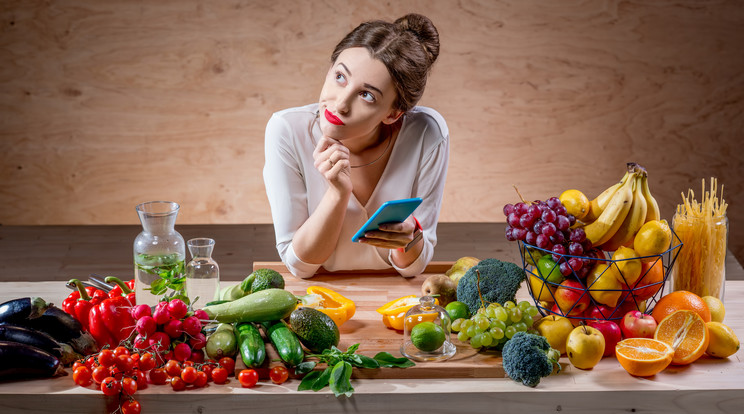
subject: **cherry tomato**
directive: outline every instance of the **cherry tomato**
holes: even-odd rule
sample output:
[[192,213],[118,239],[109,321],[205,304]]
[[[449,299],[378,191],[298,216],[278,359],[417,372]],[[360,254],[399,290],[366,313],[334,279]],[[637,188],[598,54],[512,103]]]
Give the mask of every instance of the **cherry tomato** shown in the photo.
[[118,356],[123,355],[130,355],[130,351],[125,347],[123,346],[119,346],[114,349],[114,355]]
[[107,367],[114,365],[116,361],[116,357],[113,351],[109,349],[104,349],[99,352],[97,357],[100,365]]
[[154,368],[148,372],[148,377],[150,382],[156,385],[165,385],[168,379],[168,375],[164,368]]
[[126,374],[131,374],[136,366],[136,362],[132,358],[131,356],[127,355],[119,355],[116,360],[116,364],[117,368]]
[[165,369],[169,376],[175,377],[180,376],[181,370],[182,372],[182,367],[179,361],[170,359],[165,365]]
[[176,391],[181,391],[185,389],[186,388],[186,384],[181,377],[177,376],[172,378],[171,379],[171,385],[173,390]]
[[109,376],[116,378],[118,380],[122,380],[120,379],[124,377],[124,372],[116,366],[113,366],[108,368],[109,372]]
[[116,379],[112,377],[107,377],[102,381],[100,386],[102,391],[104,395],[109,396],[114,396],[119,394],[121,390],[121,382]]
[[121,379],[121,388],[123,393],[127,395],[133,395],[137,390],[137,383],[135,379],[128,377],[126,377]]
[[238,379],[242,387],[247,388],[252,388],[257,384],[258,380],[258,374],[255,370],[251,369],[245,369],[240,371],[238,375]]
[[[79,367],[82,366],[86,366],[87,368],[87,365],[85,365],[85,361],[81,360],[78,360],[73,363],[72,368],[73,371]],[[91,372],[93,370],[89,368]]]
[[193,367],[195,364],[195,362],[190,360],[187,360],[183,362],[183,366],[186,367]]
[[151,353],[145,353],[140,356],[138,363],[140,370],[144,372],[150,371],[151,369],[155,368],[156,364],[155,359]]
[[82,387],[86,387],[92,384],[93,380],[92,379],[92,372],[86,365],[82,365],[73,370],[73,379],[76,384]]
[[272,382],[276,384],[282,384],[288,379],[289,373],[286,367],[280,365],[272,368],[269,373],[269,376]]
[[141,412],[141,406],[139,402],[135,400],[130,400],[123,403],[122,402],[121,408],[122,414],[140,414]]
[[98,384],[102,383],[104,379],[110,376],[109,368],[101,366],[97,366],[99,367],[94,368],[92,372],[92,377],[94,381]]
[[181,377],[187,384],[191,384],[192,383],[196,380],[197,374],[198,371],[192,366],[186,366],[181,372]]
[[135,362],[136,365],[139,362],[141,355],[138,353],[132,353],[128,356]]
[[223,384],[227,381],[228,373],[226,369],[221,367],[217,367],[212,370],[212,377],[213,381],[217,384]]
[[200,371],[205,373],[207,377],[207,381],[210,381],[212,378],[212,370],[215,368],[211,365],[205,364],[206,365],[202,365],[199,369]]
[[91,358],[93,357],[86,359],[84,363],[87,366],[92,370],[98,366],[98,363],[96,362],[96,358]]
[[235,370],[235,360],[229,357],[224,357],[219,360],[219,365],[221,365],[227,371],[229,375],[233,375]]
[[137,386],[137,390],[141,390],[147,388],[147,377],[145,373],[146,372],[138,371],[140,370],[135,370],[132,376],[132,378],[136,380]]
[[194,386],[199,388],[203,387],[207,384],[208,380],[208,378],[207,374],[203,371],[197,371],[195,380],[193,383]]

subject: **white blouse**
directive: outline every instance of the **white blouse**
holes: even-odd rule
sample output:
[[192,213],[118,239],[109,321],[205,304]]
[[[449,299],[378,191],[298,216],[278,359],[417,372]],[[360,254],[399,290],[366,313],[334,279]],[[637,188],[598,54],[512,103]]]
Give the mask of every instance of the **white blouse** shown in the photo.
[[[339,217],[343,225],[334,253],[322,264],[312,264],[301,261],[294,252],[292,245],[293,235],[316,209],[328,187],[328,183],[314,165],[313,149],[322,135],[318,122],[314,122],[318,108],[318,103],[300,107],[287,109],[273,114],[266,127],[264,181],[274,224],[277,250],[283,262],[296,277],[311,278],[322,265],[328,271],[395,268],[401,276],[410,277],[421,273],[432,258],[436,240],[436,230],[442,199],[449,157],[449,132],[443,117],[435,110],[425,107],[415,107],[404,115],[402,125],[385,169],[366,205],[362,205],[352,193],[344,217]],[[424,200],[414,213],[423,228],[424,247],[418,258],[407,268],[399,268],[392,263],[390,250],[351,241],[352,236],[378,207],[387,200],[419,197]]]

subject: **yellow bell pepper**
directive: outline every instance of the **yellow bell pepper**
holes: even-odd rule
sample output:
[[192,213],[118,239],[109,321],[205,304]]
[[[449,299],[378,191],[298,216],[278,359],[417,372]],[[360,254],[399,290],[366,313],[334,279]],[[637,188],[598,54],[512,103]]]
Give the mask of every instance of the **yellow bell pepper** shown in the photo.
[[319,286],[311,286],[307,288],[307,294],[297,307],[305,306],[314,308],[326,314],[340,327],[343,323],[352,318],[356,311],[355,303],[337,292],[327,288]]
[[[409,323],[409,328],[418,323],[428,320],[432,320],[437,317],[433,314],[410,316],[406,322],[405,317],[408,310],[420,303],[420,297],[416,295],[408,295],[389,302],[377,309],[378,313],[382,314],[382,320],[386,327],[398,330],[403,330],[406,323]],[[438,299],[435,299],[435,303],[438,304]]]

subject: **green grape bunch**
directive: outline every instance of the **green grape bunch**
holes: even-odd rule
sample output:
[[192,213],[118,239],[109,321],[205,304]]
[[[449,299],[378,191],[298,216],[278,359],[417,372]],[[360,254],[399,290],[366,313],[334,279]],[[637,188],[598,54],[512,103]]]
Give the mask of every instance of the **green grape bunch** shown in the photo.
[[502,349],[504,344],[518,332],[526,332],[533,324],[534,320],[538,314],[538,308],[527,301],[521,301],[517,304],[511,301],[506,301],[503,306],[497,303],[492,303],[485,307],[480,308],[470,319],[460,318],[454,321],[451,326],[452,331],[458,332],[457,336],[458,340],[464,343],[469,342],[474,349],[487,348]]

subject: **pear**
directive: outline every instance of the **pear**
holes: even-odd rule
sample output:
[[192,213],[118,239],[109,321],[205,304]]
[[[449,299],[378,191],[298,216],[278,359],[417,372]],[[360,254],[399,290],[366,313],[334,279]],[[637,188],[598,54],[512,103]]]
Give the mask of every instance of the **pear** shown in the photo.
[[462,257],[456,261],[450,269],[445,272],[445,275],[449,277],[456,285],[459,281],[469,269],[478,264],[480,260],[474,257]]
[[451,302],[456,300],[456,296],[457,284],[451,279],[445,275],[441,274],[437,274],[428,277],[423,283],[421,290],[423,296],[427,296],[438,295],[439,305],[443,307]]

